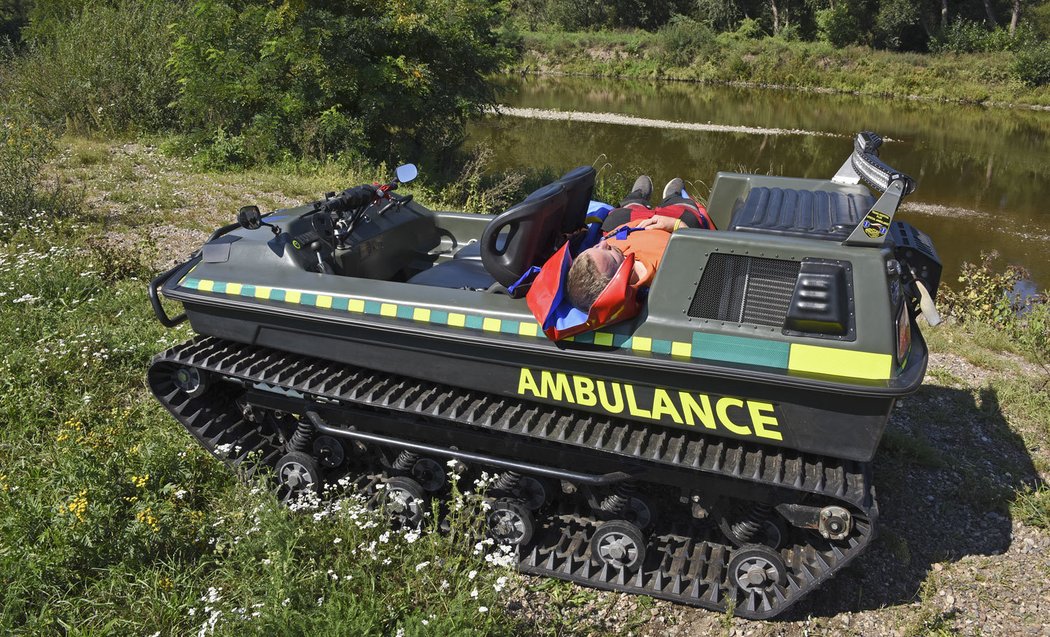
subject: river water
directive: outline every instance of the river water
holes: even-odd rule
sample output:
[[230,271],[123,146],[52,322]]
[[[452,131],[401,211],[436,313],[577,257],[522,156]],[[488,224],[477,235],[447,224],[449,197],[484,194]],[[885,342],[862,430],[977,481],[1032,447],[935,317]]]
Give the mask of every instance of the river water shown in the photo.
[[486,117],[469,128],[469,144],[486,143],[495,150],[495,168],[548,168],[558,171],[591,163],[631,176],[643,172],[652,175],[658,198],[663,183],[677,175],[692,183],[692,190],[705,197],[718,170],[818,178],[831,177],[852,150],[852,135],[861,130],[873,130],[888,139],[881,149],[882,160],[917,179],[918,190],[906,200],[898,216],[930,234],[945,265],[944,282],[955,283],[962,260],[977,261],[981,251],[997,250],[1007,262],[1025,266],[1040,289],[1050,285],[1050,112],[1016,110],[774,90],[710,86],[676,82],[649,82],[584,78],[529,78],[505,80],[504,115]]

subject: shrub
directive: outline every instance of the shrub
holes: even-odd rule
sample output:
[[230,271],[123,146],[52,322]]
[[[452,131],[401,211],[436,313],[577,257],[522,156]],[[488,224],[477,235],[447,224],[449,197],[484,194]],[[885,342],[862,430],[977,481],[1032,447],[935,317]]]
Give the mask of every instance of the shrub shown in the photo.
[[54,149],[53,138],[48,130],[26,117],[9,111],[6,115],[0,109],[0,236],[6,236],[23,226],[34,217],[41,215],[50,217],[67,215],[77,209],[79,203],[71,194],[57,186],[47,187],[41,183],[42,172],[47,159]]
[[173,121],[173,113],[169,106],[176,96],[176,86],[167,69],[172,43],[169,26],[181,12],[178,4],[157,0],[115,0],[111,3],[91,2],[78,9],[70,8],[70,16],[40,15],[40,22],[30,24],[30,37],[25,54],[14,63],[9,82],[13,97],[26,103],[49,125],[65,127],[78,132],[101,131],[105,133],[163,129]]
[[688,66],[699,55],[708,56],[715,46],[715,34],[707,25],[681,15],[676,15],[671,20],[659,33],[657,38],[661,58],[665,63],[675,66]]
[[840,2],[833,8],[818,10],[815,15],[818,38],[837,47],[841,47],[858,43],[864,38],[860,22],[855,12],[844,2]]
[[1045,42],[1019,51],[1015,58],[1012,69],[1013,76],[1018,80],[1027,85],[1033,87],[1050,84],[1050,42]]
[[1029,278],[1028,272],[1019,266],[1010,265],[1003,271],[996,270],[995,263],[999,255],[994,251],[990,253],[982,253],[980,263],[964,263],[958,280],[961,286],[958,291],[945,287],[940,297],[940,304],[945,313],[961,323],[975,323],[984,324],[1004,332],[1027,353],[1044,363],[1050,361],[1050,305],[1045,294],[1023,295],[1018,289],[1018,284]]
[[760,39],[765,35],[760,22],[756,19],[748,17],[742,20],[735,31],[737,35],[745,39]]
[[304,159],[364,153],[376,159],[417,158],[423,149],[440,152],[455,146],[462,138],[465,119],[495,102],[494,90],[484,76],[499,69],[510,53],[495,31],[502,18],[501,7],[481,0],[422,0],[412,4],[331,3],[314,0],[276,5],[266,0],[199,0],[176,26],[178,37],[171,65],[181,88],[177,103],[182,126],[208,140],[218,129],[224,132],[209,141],[231,144],[247,162],[278,159],[287,153]]
[[877,41],[887,48],[893,50],[900,50],[906,48],[914,49],[917,45],[922,49],[922,36],[911,33],[920,22],[920,11],[919,6],[909,0],[882,0],[875,18],[875,34]]
[[1018,51],[1030,50],[1038,55],[1038,36],[1034,27],[1026,23],[1020,24],[1012,35],[1005,27],[989,30],[981,23],[963,20],[954,22],[946,29],[935,35],[929,42],[929,47],[932,52],[951,52],[960,53]]

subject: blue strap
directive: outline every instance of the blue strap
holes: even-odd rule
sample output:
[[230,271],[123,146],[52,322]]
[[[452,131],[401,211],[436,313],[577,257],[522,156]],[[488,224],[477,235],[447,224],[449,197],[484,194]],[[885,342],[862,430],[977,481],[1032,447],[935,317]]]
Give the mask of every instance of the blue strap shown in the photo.
[[532,266],[514,283],[508,287],[508,292],[513,293],[515,289],[540,272],[541,268],[538,266]]
[[618,240],[625,240],[629,234],[633,232],[645,230],[647,228],[632,227],[625,225],[604,235],[606,239],[612,237]]

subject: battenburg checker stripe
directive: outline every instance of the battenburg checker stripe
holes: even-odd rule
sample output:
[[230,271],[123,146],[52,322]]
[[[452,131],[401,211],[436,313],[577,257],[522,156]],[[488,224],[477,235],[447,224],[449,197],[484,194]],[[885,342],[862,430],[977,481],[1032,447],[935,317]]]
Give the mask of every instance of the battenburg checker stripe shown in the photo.
[[[595,331],[577,335],[566,340],[578,343],[628,350],[636,355],[647,356],[656,355],[768,367],[796,372],[875,380],[886,380],[892,377],[893,360],[891,355],[735,336],[694,332],[691,342],[672,341],[612,332]],[[187,276],[180,283],[181,287],[194,290],[240,296],[413,321],[417,322],[546,339],[534,321],[507,320],[476,314],[440,311],[394,303],[370,301],[341,295],[327,295],[280,288],[221,282]]]

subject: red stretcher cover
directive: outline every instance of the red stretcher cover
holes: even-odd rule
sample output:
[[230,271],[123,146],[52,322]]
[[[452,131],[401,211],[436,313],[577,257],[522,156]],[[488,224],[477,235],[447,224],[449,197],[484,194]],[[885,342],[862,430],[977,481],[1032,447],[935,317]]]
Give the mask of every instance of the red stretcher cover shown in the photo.
[[645,296],[645,290],[639,290],[628,285],[633,268],[634,255],[627,255],[610,282],[587,312],[577,309],[570,303],[566,290],[568,272],[574,257],[597,243],[602,237],[601,226],[608,209],[596,215],[589,216],[588,220],[595,219],[589,225],[586,233],[567,242],[541,267],[526,296],[527,303],[547,337],[555,341],[634,317],[639,313]]

